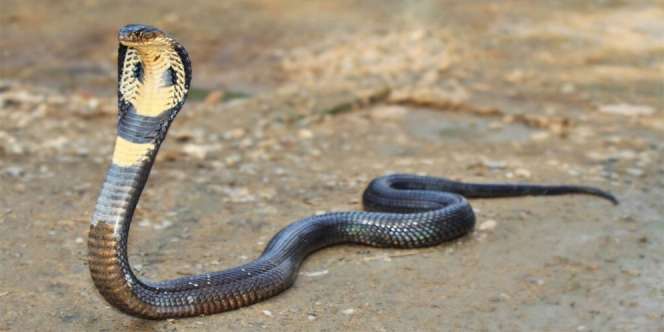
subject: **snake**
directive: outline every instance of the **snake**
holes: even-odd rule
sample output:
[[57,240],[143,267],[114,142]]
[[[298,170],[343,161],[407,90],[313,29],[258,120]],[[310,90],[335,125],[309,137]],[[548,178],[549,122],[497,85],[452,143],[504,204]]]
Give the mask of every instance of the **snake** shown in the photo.
[[467,183],[436,177],[405,174],[384,175],[371,180],[362,197],[363,210],[318,214],[303,218],[284,227],[270,240],[261,254],[248,263],[221,271],[181,277],[170,280],[155,281],[137,276],[128,258],[128,238],[133,215],[161,145],[165,140],[169,127],[184,104],[190,89],[192,74],[191,60],[186,49],[171,35],[155,27],[141,24],[129,24],[118,31],[118,115],[117,130],[111,162],[102,184],[90,225],[88,240],[88,264],[92,280],[99,293],[113,307],[129,315],[146,319],[164,319],[208,315],[236,309],[265,300],[282,292],[294,284],[299,268],[307,256],[320,249],[338,244],[357,244],[387,248],[418,248],[432,246],[470,234],[475,227],[475,214],[467,198],[482,198],[576,194],[595,195],[618,205],[617,199],[610,193],[594,187],[567,185],[541,185],[522,183]]

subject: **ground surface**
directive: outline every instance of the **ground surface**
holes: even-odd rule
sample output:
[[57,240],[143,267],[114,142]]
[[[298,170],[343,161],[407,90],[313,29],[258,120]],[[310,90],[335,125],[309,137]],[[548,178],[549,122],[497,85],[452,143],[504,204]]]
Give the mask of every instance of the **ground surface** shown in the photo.
[[[34,1],[5,1],[1,12],[0,121],[0,330],[238,330],[293,330],[636,331],[664,331],[664,46],[664,1],[572,1],[518,5],[526,2],[490,2],[422,1],[409,5],[394,1],[369,1],[357,6],[346,1],[162,2],[158,5],[88,1],[67,2],[57,7]],[[209,317],[153,322],[130,318],[111,309],[92,287],[86,264],[86,233],[98,190],[110,158],[115,127],[115,30],[129,22],[151,23],[171,32],[187,46],[194,60],[194,92],[172,129],[135,218],[130,244],[133,265],[141,276],[158,279],[222,269],[254,258],[277,229],[299,218],[321,211],[358,209],[361,192],[370,178],[393,171],[423,173],[467,180],[583,183],[611,190],[622,200],[617,207],[595,198],[581,196],[474,201],[479,228],[461,241],[421,250],[385,250],[354,246],[334,247],[309,257],[294,287],[278,297],[247,308]]]

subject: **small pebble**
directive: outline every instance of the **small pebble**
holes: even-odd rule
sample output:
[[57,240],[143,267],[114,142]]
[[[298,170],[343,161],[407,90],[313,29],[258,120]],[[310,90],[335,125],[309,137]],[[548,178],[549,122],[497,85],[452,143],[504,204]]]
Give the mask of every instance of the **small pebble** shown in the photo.
[[527,169],[521,168],[519,168],[515,170],[514,173],[517,177],[526,178],[530,178],[531,176],[531,172]]
[[310,139],[314,136],[312,131],[307,129],[300,129],[298,132],[298,137],[301,139]]
[[271,311],[267,310],[263,310],[262,313],[267,316],[269,317],[273,317],[273,315]]
[[627,168],[625,171],[627,174],[635,177],[639,177],[643,175],[644,173],[642,169],[636,168]]
[[491,219],[488,220],[482,223],[478,226],[478,229],[481,231],[489,231],[495,229],[496,225],[497,227],[497,223],[495,220]]
[[489,169],[493,170],[497,170],[506,168],[507,164],[505,161],[495,160],[484,160],[483,159],[482,164]]
[[530,139],[537,141],[540,141],[548,139],[551,135],[548,131],[538,131],[540,132],[536,132],[530,135]]
[[535,285],[540,286],[544,284],[544,280],[540,278],[530,277],[532,278],[528,278],[528,282]]
[[152,225],[150,221],[148,220],[142,220],[137,224],[141,227],[148,227]]
[[238,139],[243,138],[246,133],[246,131],[242,128],[238,128],[231,130],[223,134],[223,138],[226,139]]
[[204,101],[204,103],[210,105],[218,103],[222,100],[224,96],[224,92],[222,91],[211,91],[206,97]]
[[221,145],[212,145],[190,144],[185,144],[182,149],[184,153],[195,158],[203,160],[212,152],[217,151],[221,149]]
[[350,308],[348,309],[346,309],[342,311],[343,314],[348,315],[352,315],[355,311],[354,309]]
[[161,224],[154,225],[153,228],[156,230],[160,230],[168,227],[172,225],[172,222],[168,220],[164,220]]
[[232,154],[230,155],[224,159],[226,164],[229,166],[232,166],[236,164],[241,160],[241,156],[237,154]]
[[329,273],[329,270],[321,270],[323,271],[306,272],[302,272],[301,274],[307,277],[316,277],[325,275]]
[[647,116],[655,114],[655,110],[653,107],[645,105],[634,105],[622,103],[623,104],[617,104],[603,105],[599,107],[599,111],[604,113],[627,116]]
[[628,275],[633,277],[637,277],[641,275],[641,272],[639,270],[633,269],[623,269],[623,271],[622,272]]
[[18,166],[11,166],[6,168],[5,169],[3,173],[4,173],[12,177],[20,177],[24,175],[25,175],[25,170],[22,168]]
[[569,94],[574,92],[576,91],[576,87],[574,84],[570,83],[565,83],[561,88],[561,92],[565,94]]
[[371,117],[377,120],[397,120],[404,117],[407,113],[407,109],[403,107],[399,106],[381,106],[383,107],[378,107],[372,110],[370,114]]

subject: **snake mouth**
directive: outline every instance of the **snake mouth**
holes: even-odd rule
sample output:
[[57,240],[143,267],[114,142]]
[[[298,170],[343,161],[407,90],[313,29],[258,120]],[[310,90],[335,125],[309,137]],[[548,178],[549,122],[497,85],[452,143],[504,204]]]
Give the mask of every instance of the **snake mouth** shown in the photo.
[[168,44],[168,36],[160,30],[152,26],[140,24],[129,24],[120,29],[118,33],[118,39],[121,44],[125,46],[132,47],[161,46]]

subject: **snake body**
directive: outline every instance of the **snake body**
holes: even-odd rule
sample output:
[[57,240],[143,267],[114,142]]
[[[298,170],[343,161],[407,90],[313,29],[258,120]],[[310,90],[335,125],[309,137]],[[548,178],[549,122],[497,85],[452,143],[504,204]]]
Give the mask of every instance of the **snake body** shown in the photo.
[[249,305],[264,300],[281,292],[293,284],[299,267],[308,255],[324,247],[344,243],[355,243],[379,247],[412,248],[431,246],[463,236],[472,231],[475,223],[474,213],[466,198],[481,198],[534,195],[590,194],[618,203],[610,193],[590,187],[576,186],[552,186],[521,184],[471,184],[430,177],[401,174],[384,176],[373,180],[363,194],[364,211],[330,213],[308,217],[293,223],[278,232],[270,241],[261,255],[252,262],[223,271],[155,282],[138,278],[131,268],[127,253],[127,241],[133,214],[159,149],[172,122],[185,101],[191,80],[191,62],[185,48],[172,37],[156,28],[144,25],[128,25],[119,30],[118,89],[119,121],[112,162],[102,186],[90,226],[88,243],[90,272],[95,286],[108,303],[125,313],[142,318],[157,319],[213,314]]

